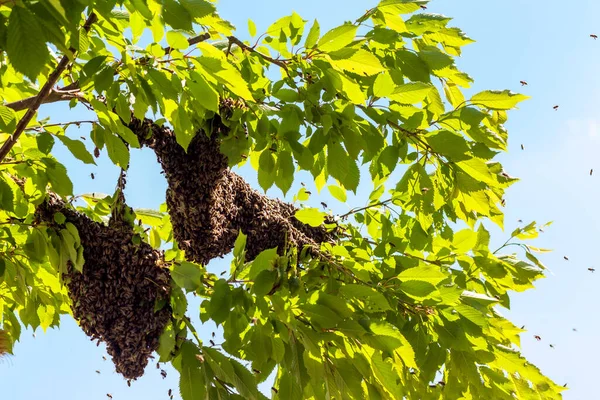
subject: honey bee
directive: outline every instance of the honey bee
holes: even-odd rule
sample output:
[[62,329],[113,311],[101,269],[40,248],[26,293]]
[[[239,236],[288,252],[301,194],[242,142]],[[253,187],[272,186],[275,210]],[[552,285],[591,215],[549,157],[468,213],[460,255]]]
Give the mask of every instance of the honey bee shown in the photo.
[[541,341],[542,339],[539,335],[535,335],[534,337],[537,341]]
[[520,83],[522,86],[525,86],[529,84],[525,81],[521,80]]
[[592,34],[589,36],[595,40],[598,39],[598,36],[595,34]]
[[560,105],[555,105],[553,108],[554,110],[558,110],[559,106]]

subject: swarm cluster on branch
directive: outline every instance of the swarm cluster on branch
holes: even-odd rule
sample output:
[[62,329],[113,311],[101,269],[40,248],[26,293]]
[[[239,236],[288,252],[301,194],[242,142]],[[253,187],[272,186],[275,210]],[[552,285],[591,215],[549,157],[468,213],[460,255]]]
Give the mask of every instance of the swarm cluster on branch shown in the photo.
[[5,331],[0,329],[0,358],[8,353],[9,349],[9,339],[8,335]]
[[[134,234],[132,227],[120,220],[114,212],[108,225],[93,221],[66,204],[58,196],[50,195],[47,201],[38,208],[37,219],[52,225],[55,213],[60,212],[78,229],[85,262],[81,273],[75,270],[70,262],[63,277],[68,289],[74,315],[84,332],[93,339],[106,342],[108,352],[112,357],[117,371],[129,380],[141,377],[152,353],[158,348],[159,338],[171,316],[171,311],[168,302],[170,290],[170,274],[161,254],[146,243],[135,244],[133,240]],[[164,299],[167,305],[155,312],[155,306]]]
[[186,253],[187,258],[198,263],[206,263],[231,251],[240,230],[247,235],[246,259],[251,261],[263,250],[277,247],[281,253],[287,245],[294,245],[301,249],[306,245],[317,251],[322,242],[334,240],[335,235],[323,226],[313,228],[302,223],[293,216],[297,209],[292,205],[263,195],[254,189],[241,177],[230,170],[225,156],[220,152],[218,134],[220,130],[226,129],[217,116],[211,136],[200,129],[190,144],[187,152],[177,143],[174,132],[168,128],[159,126],[149,119],[141,120],[134,118],[128,127],[139,137],[141,144],[153,149],[165,173],[168,183],[166,199],[175,238]]

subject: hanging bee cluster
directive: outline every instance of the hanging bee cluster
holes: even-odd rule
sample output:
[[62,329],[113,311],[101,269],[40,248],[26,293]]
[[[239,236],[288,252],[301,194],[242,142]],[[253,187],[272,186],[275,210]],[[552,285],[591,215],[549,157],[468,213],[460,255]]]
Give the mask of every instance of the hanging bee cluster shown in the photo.
[[[296,208],[292,205],[262,195],[229,169],[227,159],[219,150],[219,138],[227,134],[228,127],[217,114],[210,124],[213,134],[209,136],[202,129],[195,135],[186,152],[177,142],[174,132],[168,128],[159,126],[149,119],[141,120],[134,118],[128,127],[140,137],[140,143],[154,150],[166,176],[168,183],[166,199],[175,237],[189,260],[204,264],[214,258],[223,256],[231,251],[240,230],[247,235],[246,260],[252,260],[263,250],[276,247],[283,253],[286,245],[296,245],[301,249],[306,245],[318,250],[320,243],[334,239],[334,235],[323,226],[314,228],[303,224],[294,217]],[[240,105],[227,99],[221,102],[221,116],[231,114],[231,109]]]
[[5,355],[9,352],[9,339],[8,335],[5,331],[0,329],[0,358]]
[[[142,241],[134,244],[134,230],[120,218],[125,208],[121,191],[118,211],[112,214],[108,225],[96,222],[67,205],[57,196],[52,194],[37,210],[37,219],[57,228],[61,227],[53,221],[55,213],[60,212],[77,228],[83,249],[84,263],[82,272],[76,271],[70,262],[63,277],[68,289],[74,315],[84,332],[94,340],[104,341],[118,372],[128,379],[135,379],[142,376],[152,352],[158,348],[160,336],[172,314],[168,302],[170,291],[170,273],[161,253]],[[155,312],[156,304],[168,304]]]

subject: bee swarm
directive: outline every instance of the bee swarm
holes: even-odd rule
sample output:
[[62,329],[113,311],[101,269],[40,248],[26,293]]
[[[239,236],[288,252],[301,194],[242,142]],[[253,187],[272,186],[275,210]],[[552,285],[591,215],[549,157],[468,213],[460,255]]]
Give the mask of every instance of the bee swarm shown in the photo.
[[[37,212],[38,220],[52,225],[55,212],[60,212],[78,229],[85,261],[82,273],[75,270],[70,262],[63,277],[68,289],[74,315],[84,332],[92,338],[106,342],[108,352],[112,357],[117,371],[128,379],[135,379],[143,375],[145,367],[152,352],[158,348],[159,338],[172,313],[168,303],[170,288],[170,274],[161,254],[146,243],[134,244],[132,240],[134,233],[130,226],[119,222],[114,213],[108,225],[96,222],[71,208],[55,195],[50,195],[49,199],[39,207]],[[155,304],[163,299],[167,300],[167,306],[155,312]]]
[[193,138],[186,152],[177,142],[174,133],[168,128],[159,126],[149,119],[141,120],[134,118],[128,127],[140,138],[140,143],[153,149],[165,173],[168,183],[166,199],[175,238],[189,260],[204,264],[214,258],[223,256],[231,251],[240,230],[247,235],[246,260],[252,260],[263,250],[276,247],[282,252],[286,243],[296,245],[301,250],[305,244],[317,250],[322,242],[334,240],[334,235],[323,226],[314,228],[303,224],[294,217],[296,210],[294,206],[261,194],[228,168],[227,158],[220,152],[218,136],[227,128],[220,124],[219,117],[214,117],[217,121],[213,125],[213,134],[210,138],[201,129]]

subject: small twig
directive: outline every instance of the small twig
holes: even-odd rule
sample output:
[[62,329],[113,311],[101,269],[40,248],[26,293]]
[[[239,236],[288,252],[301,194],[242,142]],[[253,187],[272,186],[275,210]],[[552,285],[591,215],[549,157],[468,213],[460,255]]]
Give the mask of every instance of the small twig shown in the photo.
[[352,209],[348,212],[347,213],[340,216],[340,219],[343,219],[353,214],[372,208],[382,206],[384,206],[393,201],[393,199],[387,199],[387,200],[363,207],[358,208],[354,208]]
[[86,123],[93,124],[97,124],[100,122],[96,120],[81,120],[79,121],[75,121],[60,123],[46,124],[38,126],[25,128],[28,130],[37,130],[49,127],[64,126],[65,128],[71,125],[75,125],[79,126],[81,124],[88,124]]
[[[18,123],[14,133],[7,140],[0,149],[0,163],[11,150],[16,143],[23,132],[36,113],[40,106],[50,93],[55,84],[59,81],[62,74],[69,64],[70,58],[65,54],[46,82],[25,114]],[[89,16],[84,25],[83,28],[88,33],[91,27],[91,26],[97,19],[96,14],[92,12]],[[75,49],[71,47],[70,51],[74,54],[77,53]]]
[[230,44],[236,44],[242,49],[250,52],[256,54],[265,60],[282,68],[288,72],[287,60],[278,60],[264,54],[247,45],[234,36],[230,36],[228,37]]
[[[188,41],[189,46],[195,45],[196,44],[207,40],[211,37],[209,33],[204,33],[193,38],[189,38]],[[169,47],[162,48],[164,49],[165,55],[169,55],[173,48]]]

